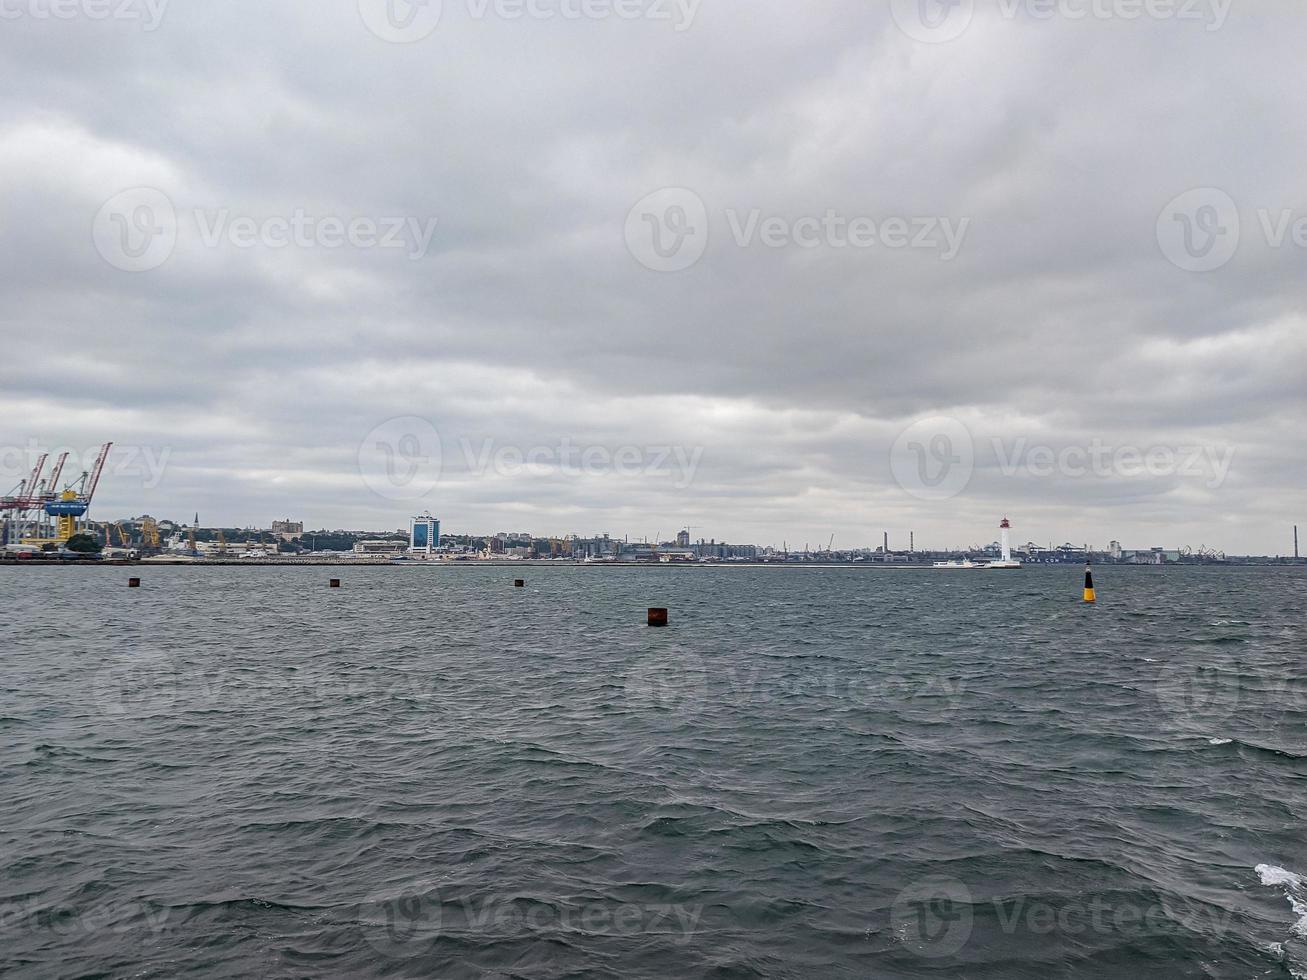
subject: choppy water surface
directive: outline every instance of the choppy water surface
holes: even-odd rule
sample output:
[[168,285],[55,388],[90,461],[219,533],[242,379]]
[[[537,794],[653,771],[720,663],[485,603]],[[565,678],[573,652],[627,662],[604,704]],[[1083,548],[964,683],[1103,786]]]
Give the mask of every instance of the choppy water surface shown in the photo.
[[[0,569],[8,637],[0,667],[0,973],[7,976],[216,977],[962,977],[966,978],[1307,976],[1307,761],[1303,570],[1099,568],[1097,608],[1081,605],[1079,567],[982,574],[926,570],[399,567],[369,569],[143,568],[144,589],[126,590],[127,569]],[[671,629],[644,627],[648,605],[671,607]]]

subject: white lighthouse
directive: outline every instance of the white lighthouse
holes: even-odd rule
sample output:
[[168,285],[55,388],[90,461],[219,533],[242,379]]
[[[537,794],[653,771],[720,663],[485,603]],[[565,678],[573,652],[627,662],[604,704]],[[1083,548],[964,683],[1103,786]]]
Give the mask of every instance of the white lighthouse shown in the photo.
[[1001,555],[1000,560],[988,563],[987,567],[1003,569],[1018,569],[1022,567],[1021,562],[1013,560],[1011,555],[1010,534],[1010,522],[1005,516],[1000,522],[1000,537]]

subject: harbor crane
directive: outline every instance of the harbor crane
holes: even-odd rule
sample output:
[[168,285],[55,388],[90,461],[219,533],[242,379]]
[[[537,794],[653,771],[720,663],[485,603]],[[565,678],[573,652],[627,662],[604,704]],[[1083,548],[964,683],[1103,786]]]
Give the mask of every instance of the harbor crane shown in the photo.
[[9,495],[0,499],[0,513],[4,514],[5,543],[9,544],[42,545],[52,544],[61,545],[75,534],[89,509],[113,443],[109,442],[101,447],[91,471],[83,474],[76,486],[69,484],[61,492],[58,487],[69,453],[65,452],[59,456],[48,479],[42,480],[42,474],[50,453],[42,453],[28,478]]
[[10,494],[0,499],[0,512],[4,512],[5,543],[16,544],[35,534],[41,522],[40,515],[42,497],[38,491],[44,491],[41,475],[49,454],[41,453],[30,475],[13,489]]
[[102,446],[90,471],[83,473],[76,488],[70,485],[56,498],[45,504],[45,513],[56,519],[55,543],[62,544],[77,533],[79,520],[84,519],[89,510],[102,475],[105,464],[113,443],[109,442]]

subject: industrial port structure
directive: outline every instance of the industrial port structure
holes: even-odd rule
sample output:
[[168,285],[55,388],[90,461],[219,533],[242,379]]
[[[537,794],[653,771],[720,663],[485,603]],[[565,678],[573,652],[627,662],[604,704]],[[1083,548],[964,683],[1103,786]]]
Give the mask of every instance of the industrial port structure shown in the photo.
[[4,547],[19,546],[42,548],[46,546],[61,547],[85,528],[85,517],[89,510],[113,442],[108,442],[101,447],[91,470],[82,472],[78,479],[60,488],[60,482],[69,453],[65,452],[58,457],[48,477],[43,475],[50,454],[41,453],[30,475],[0,500],[0,542]]

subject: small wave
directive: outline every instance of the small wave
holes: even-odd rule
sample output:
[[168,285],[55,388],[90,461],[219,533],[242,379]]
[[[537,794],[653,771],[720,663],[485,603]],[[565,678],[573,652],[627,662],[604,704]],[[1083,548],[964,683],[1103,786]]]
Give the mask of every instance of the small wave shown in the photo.
[[1215,746],[1230,744],[1232,740],[1228,738],[1218,738],[1214,737],[1208,739],[1208,744]]
[[1241,739],[1237,743],[1245,749],[1255,752],[1274,757],[1297,760],[1303,759],[1305,754],[1288,749],[1265,745]]
[[1289,951],[1284,943],[1269,943],[1263,947],[1276,961],[1284,965],[1294,980],[1307,980],[1307,973],[1294,966]]

